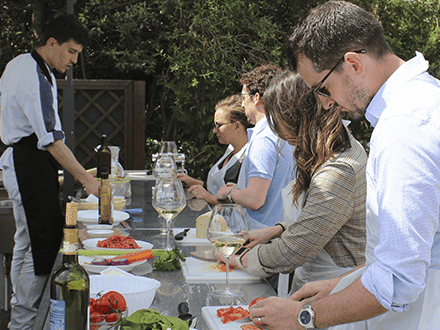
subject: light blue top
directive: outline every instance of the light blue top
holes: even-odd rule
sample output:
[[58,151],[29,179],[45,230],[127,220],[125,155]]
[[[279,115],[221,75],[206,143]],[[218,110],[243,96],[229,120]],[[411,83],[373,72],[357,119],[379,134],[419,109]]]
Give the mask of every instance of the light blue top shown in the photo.
[[247,215],[259,223],[250,223],[251,228],[257,228],[259,224],[266,226],[271,226],[279,222],[284,222],[283,206],[281,190],[291,181],[294,176],[294,166],[295,164],[293,155],[294,147],[290,145],[285,141],[280,139],[269,127],[266,116],[258,121],[254,128],[248,129],[248,134],[249,144],[243,164],[240,173],[237,185],[238,189],[243,189],[248,185],[249,178],[256,177],[266,179],[271,181],[267,194],[265,202],[258,210],[247,210]]
[[387,310],[404,311],[407,305],[416,300],[425,287],[425,281],[428,270],[440,270],[440,231],[439,227],[440,203],[440,82],[427,73],[428,64],[421,53],[417,53],[415,57],[401,66],[386,82],[376,94],[367,109],[366,117],[374,127],[370,143],[370,152],[367,167],[367,235],[366,262],[368,267],[362,278],[362,283],[378,300]]

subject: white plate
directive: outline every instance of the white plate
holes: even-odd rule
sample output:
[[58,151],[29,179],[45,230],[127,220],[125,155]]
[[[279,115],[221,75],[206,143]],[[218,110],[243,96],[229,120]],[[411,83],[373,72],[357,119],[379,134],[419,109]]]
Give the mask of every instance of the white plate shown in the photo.
[[[111,268],[115,267],[125,271],[130,271],[135,267],[139,265],[144,264],[148,260],[144,260],[138,261],[128,265],[111,265],[107,266],[97,265],[86,264],[86,262],[89,263],[93,260],[94,257],[80,256],[79,257],[79,261],[80,265],[84,267],[87,271],[94,273],[99,273],[109,268]],[[105,258],[112,258],[115,256],[105,256]]]
[[[98,219],[99,215],[98,210],[79,210],[78,213],[77,220],[82,223],[86,225],[91,225],[98,224]],[[121,222],[130,218],[130,214],[126,212],[114,210],[113,222],[113,226],[117,225]]]
[[[184,240],[175,240],[176,244],[183,246],[212,246],[211,242],[206,238],[197,238],[196,235],[196,228],[191,228],[187,233],[187,235],[182,239]],[[183,231],[186,228],[173,228],[174,235]]]
[[[211,270],[207,268],[216,262],[203,261],[191,257],[187,257],[185,262],[181,262],[183,274],[187,283],[197,283],[220,284],[224,284],[226,280],[226,272]],[[236,284],[257,283],[261,281],[261,278],[257,276],[251,275],[244,269],[233,269],[229,274],[229,282],[232,284]]]
[[136,252],[138,251],[151,249],[154,245],[148,242],[136,240],[134,241],[142,248],[138,249],[117,249],[107,248],[97,247],[98,241],[102,241],[106,239],[103,239],[92,238],[83,241],[84,248],[87,250],[107,250],[105,251],[117,250],[131,252]]
[[[241,323],[237,321],[231,322],[224,324],[221,322],[221,318],[217,316],[217,310],[220,308],[227,308],[231,306],[229,305],[227,306],[208,306],[202,307],[202,314],[210,330],[241,330],[241,326],[245,324],[255,324],[251,322]],[[248,309],[248,305],[241,305],[241,308]],[[234,305],[235,308],[240,306]]]

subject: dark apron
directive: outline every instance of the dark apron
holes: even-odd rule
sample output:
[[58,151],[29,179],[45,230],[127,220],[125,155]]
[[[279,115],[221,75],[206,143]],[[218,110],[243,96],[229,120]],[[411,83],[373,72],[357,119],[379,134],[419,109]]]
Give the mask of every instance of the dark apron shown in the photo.
[[23,138],[17,143],[13,145],[13,157],[16,176],[26,218],[30,239],[33,257],[35,275],[43,275],[50,274],[62,241],[63,233],[64,217],[61,210],[59,196],[59,191],[58,172],[59,164],[48,151],[42,151],[37,148],[38,137],[34,133],[27,137]]

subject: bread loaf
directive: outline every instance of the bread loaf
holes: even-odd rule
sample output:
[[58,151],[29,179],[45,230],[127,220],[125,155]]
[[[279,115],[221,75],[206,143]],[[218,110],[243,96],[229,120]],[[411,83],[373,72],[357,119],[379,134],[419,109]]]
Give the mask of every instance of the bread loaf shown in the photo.
[[[206,238],[207,236],[207,231],[212,211],[209,211],[199,216],[196,220],[196,237],[199,238]],[[227,227],[226,221],[224,219],[221,215],[216,215],[211,225],[214,231],[226,231]]]

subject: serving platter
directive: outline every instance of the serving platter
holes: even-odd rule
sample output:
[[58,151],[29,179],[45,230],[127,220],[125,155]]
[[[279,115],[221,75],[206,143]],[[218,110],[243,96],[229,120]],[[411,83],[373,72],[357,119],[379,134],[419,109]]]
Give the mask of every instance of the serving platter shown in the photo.
[[102,241],[106,239],[91,238],[91,239],[84,240],[82,243],[85,249],[88,250],[104,250],[108,251],[115,250],[131,252],[136,252],[138,251],[151,249],[154,245],[148,242],[136,240],[135,241],[140,247],[140,249],[120,249],[106,248],[98,247],[97,245],[99,241]]
[[[135,267],[143,264],[147,262],[147,259],[143,260],[132,263],[128,265],[105,265],[107,266],[99,265],[94,265],[90,264],[94,257],[80,256],[79,255],[78,258],[79,264],[85,269],[90,272],[95,273],[100,273],[105,270],[109,268],[117,268],[128,272],[130,271]],[[115,256],[106,256],[105,255],[106,259],[112,258]]]

